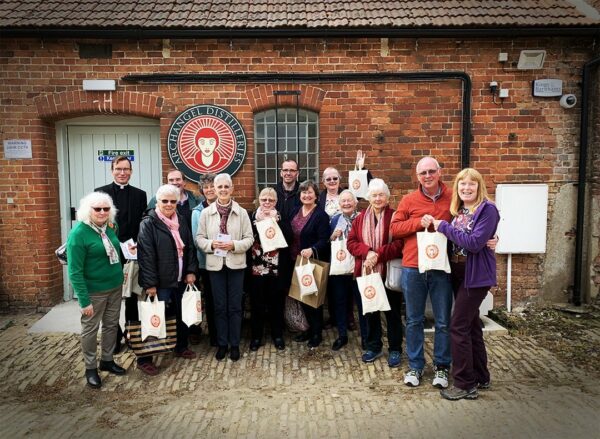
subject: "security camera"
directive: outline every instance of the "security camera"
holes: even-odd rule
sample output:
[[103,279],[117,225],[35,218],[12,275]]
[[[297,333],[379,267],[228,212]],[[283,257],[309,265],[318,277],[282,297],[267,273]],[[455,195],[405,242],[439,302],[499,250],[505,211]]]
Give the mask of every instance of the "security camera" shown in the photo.
[[572,108],[576,105],[577,101],[576,95],[572,94],[566,94],[561,97],[560,102],[560,106],[566,109],[568,109]]

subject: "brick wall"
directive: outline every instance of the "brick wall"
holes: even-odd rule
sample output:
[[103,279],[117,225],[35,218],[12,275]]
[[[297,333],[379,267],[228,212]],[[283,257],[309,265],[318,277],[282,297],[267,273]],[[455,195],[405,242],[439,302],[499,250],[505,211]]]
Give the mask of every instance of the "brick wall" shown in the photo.
[[[359,147],[366,151],[368,168],[391,184],[393,208],[402,195],[415,188],[414,166],[419,157],[432,154],[444,165],[444,180],[449,183],[460,166],[461,112],[461,82],[456,80],[425,82],[270,84],[130,84],[119,81],[115,93],[85,93],[81,87],[82,79],[118,79],[127,74],[194,72],[212,73],[229,72],[382,72],[465,71],[473,81],[471,165],[483,172],[492,195],[498,183],[548,183],[551,189],[550,210],[553,206],[553,194],[563,185],[577,180],[579,104],[574,110],[560,109],[557,99],[531,98],[531,80],[542,78],[562,78],[564,92],[579,95],[580,67],[593,56],[591,40],[558,38],[501,40],[393,39],[386,45],[376,38],[364,39],[232,40],[189,40],[113,41],[113,59],[79,59],[76,42],[64,40],[7,40],[0,42],[0,124],[2,139],[32,138],[34,160],[0,160],[0,308],[46,307],[62,298],[62,274],[52,252],[60,243],[58,180],[54,123],[74,116],[101,114],[139,115],[160,119],[162,148],[165,152],[167,131],[175,116],[189,106],[205,103],[226,107],[242,122],[248,139],[247,160],[234,178],[237,198],[248,208],[255,195],[254,180],[253,113],[273,106],[273,89],[302,89],[302,106],[320,112],[320,169],[336,165],[345,176]],[[517,302],[539,297],[545,255],[523,256],[513,258],[513,297]],[[521,49],[545,48],[548,52],[543,70],[518,72],[514,67]],[[510,97],[501,103],[493,104],[488,85],[493,79],[510,90]],[[500,279],[497,301],[503,302],[505,256],[498,256]],[[503,66],[496,61],[500,51],[509,52],[509,63]],[[163,170],[172,165],[163,153]]]

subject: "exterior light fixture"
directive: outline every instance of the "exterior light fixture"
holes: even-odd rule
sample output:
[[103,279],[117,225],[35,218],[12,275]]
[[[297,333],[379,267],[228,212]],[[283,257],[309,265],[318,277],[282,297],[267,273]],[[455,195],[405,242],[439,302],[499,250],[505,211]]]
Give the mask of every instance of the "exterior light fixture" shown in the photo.
[[545,50],[521,50],[520,55],[517,67],[518,70],[526,70],[541,69],[544,63],[546,52]]

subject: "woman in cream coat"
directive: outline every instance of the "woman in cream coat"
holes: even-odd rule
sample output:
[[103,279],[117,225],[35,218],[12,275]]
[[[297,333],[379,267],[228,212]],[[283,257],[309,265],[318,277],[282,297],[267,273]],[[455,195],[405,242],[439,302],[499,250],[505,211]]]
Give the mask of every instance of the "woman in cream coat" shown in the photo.
[[206,268],[209,273],[213,294],[216,332],[218,347],[215,359],[220,360],[225,359],[228,349],[231,361],[237,361],[240,357],[239,347],[241,335],[242,309],[242,298],[244,278],[244,273],[246,266],[246,252],[254,242],[250,219],[245,209],[241,208],[231,197],[233,190],[232,180],[229,174],[224,173],[216,176],[214,180],[214,186],[217,193],[217,200],[202,211],[196,237],[197,247],[206,254]]

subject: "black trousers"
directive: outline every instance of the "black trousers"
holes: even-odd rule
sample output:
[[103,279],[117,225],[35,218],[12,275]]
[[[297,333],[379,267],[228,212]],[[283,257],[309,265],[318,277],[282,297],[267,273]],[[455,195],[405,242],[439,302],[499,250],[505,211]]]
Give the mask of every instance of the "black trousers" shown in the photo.
[[253,276],[251,278],[250,302],[251,306],[251,327],[252,339],[262,339],[266,315],[270,323],[272,338],[279,338],[283,336],[284,314],[285,299],[288,293],[279,287],[279,279],[275,276]]

